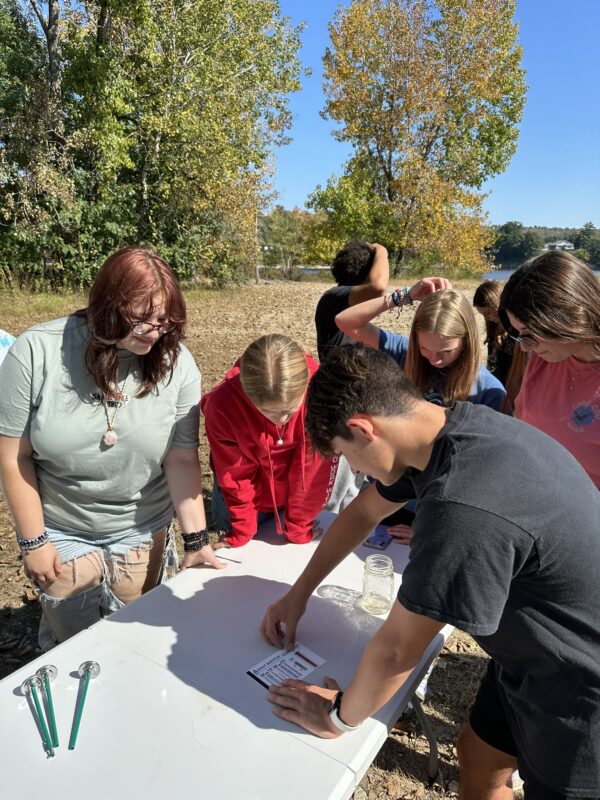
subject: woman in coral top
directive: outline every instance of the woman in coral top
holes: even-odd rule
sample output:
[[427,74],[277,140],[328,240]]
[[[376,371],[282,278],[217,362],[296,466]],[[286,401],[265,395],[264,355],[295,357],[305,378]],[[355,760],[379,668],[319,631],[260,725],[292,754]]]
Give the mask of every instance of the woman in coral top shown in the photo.
[[252,539],[265,514],[275,515],[277,532],[295,544],[312,541],[315,517],[331,497],[338,464],[313,453],[304,431],[305,395],[309,380],[318,367],[317,362],[292,340],[280,334],[268,334],[252,343],[222,381],[201,399],[215,480],[212,507],[214,523],[225,532],[221,540],[225,546],[239,547]]
[[502,291],[500,317],[507,331],[523,348],[531,353],[521,388],[515,402],[515,416],[537,427],[563,444],[584,467],[596,486],[600,489],[600,283],[590,267],[567,252],[553,251],[536,257],[515,272]]

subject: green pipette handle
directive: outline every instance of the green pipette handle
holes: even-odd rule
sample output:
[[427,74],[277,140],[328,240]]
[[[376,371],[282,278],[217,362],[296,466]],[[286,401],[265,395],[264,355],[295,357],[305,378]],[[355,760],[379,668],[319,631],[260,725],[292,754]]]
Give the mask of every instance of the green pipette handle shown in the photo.
[[48,707],[48,713],[53,747],[58,747],[59,745],[58,735],[54,709],[49,676],[48,672],[46,672],[44,677],[45,689]]
[[32,684],[31,689],[31,693],[41,726],[45,745],[49,756],[53,757],[55,754],[52,745],[50,734],[48,730],[37,692],[36,688]]
[[73,750],[75,747],[86,697],[90,679],[90,674],[88,670],[85,675],[83,688],[80,702],[76,710],[75,720],[68,747],[69,750]]

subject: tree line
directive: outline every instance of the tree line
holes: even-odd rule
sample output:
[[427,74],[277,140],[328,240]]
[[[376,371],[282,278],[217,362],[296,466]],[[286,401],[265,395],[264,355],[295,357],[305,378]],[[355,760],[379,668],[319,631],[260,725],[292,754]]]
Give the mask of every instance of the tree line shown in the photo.
[[[291,122],[288,96],[302,87],[301,30],[284,17],[275,0],[0,0],[0,276],[5,284],[35,288],[85,287],[107,254],[127,243],[149,244],[161,252],[185,281],[203,278],[220,285],[251,273],[261,257],[272,258],[263,230],[285,222],[264,213],[271,200],[272,148],[286,143]],[[526,89],[513,0],[354,0],[339,8],[329,27],[330,44],[323,56],[325,105],[321,114],[336,124],[335,136],[353,146],[349,161],[308,199],[312,222],[303,234],[315,258],[326,261],[345,240],[356,234],[387,244],[395,265],[444,265],[450,273],[483,268],[493,237],[482,210],[483,182],[505,169],[516,148]]]
[[[319,235],[323,220],[317,213],[295,209],[289,210],[278,204],[270,213],[262,215],[260,223],[260,244],[263,266],[280,268],[285,276],[291,275],[296,265],[324,265],[332,262],[338,243],[332,241],[330,249],[324,252]],[[510,221],[502,225],[488,227],[487,232],[490,243],[486,250],[483,267],[516,267],[543,251],[546,244],[563,240],[573,244],[575,255],[595,266],[600,267],[600,230],[591,222],[586,223],[580,228],[561,228],[527,227],[517,221]],[[393,265],[396,275],[402,267],[414,273],[428,271],[431,266],[427,259],[407,258],[401,265],[397,262]],[[354,235],[360,234],[364,230],[359,226]],[[376,237],[383,245],[388,243],[380,237]],[[444,266],[441,262],[437,266]]]

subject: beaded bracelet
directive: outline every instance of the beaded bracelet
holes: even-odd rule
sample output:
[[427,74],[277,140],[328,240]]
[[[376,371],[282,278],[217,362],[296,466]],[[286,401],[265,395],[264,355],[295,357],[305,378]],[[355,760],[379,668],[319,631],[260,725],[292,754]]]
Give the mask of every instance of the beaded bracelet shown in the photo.
[[195,552],[208,545],[209,543],[209,534],[207,529],[187,533],[183,533],[182,536],[184,544],[184,552]]
[[401,289],[396,289],[391,293],[385,295],[384,300],[388,310],[392,310],[395,306],[399,315],[405,305],[413,305],[414,301],[410,294],[410,288],[405,286]]
[[24,554],[40,548],[46,544],[49,540],[49,535],[46,529],[41,535],[33,539],[27,539],[17,538],[17,543]]

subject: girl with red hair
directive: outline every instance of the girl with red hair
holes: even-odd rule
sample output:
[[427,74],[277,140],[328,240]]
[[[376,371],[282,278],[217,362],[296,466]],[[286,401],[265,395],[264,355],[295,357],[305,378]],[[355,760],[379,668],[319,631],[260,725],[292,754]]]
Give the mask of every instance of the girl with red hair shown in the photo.
[[39,643],[46,650],[156,586],[175,552],[170,531],[174,511],[180,520],[186,552],[183,568],[205,562],[221,568],[209,544],[202,498],[198,443],[200,376],[192,355],[183,344],[186,314],[183,296],[169,265],[153,251],[131,246],[108,257],[91,288],[88,306],[68,317],[35,326],[19,336],[0,369],[0,479],[15,525],[25,569],[37,588],[42,609]]

